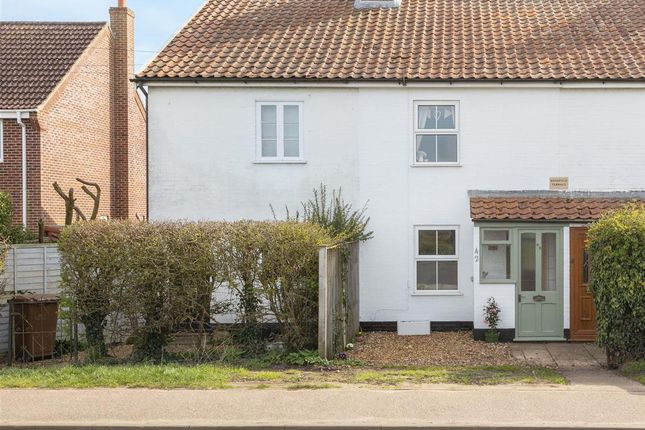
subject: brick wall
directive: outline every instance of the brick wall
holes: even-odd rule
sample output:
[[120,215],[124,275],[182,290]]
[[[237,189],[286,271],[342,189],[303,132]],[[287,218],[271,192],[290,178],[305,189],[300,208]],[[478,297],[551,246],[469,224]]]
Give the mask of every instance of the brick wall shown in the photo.
[[[43,105],[40,111],[27,121],[28,133],[28,227],[36,231],[38,219],[42,217],[48,225],[64,223],[64,202],[53,189],[52,182],[57,181],[66,193],[73,186],[77,199],[77,206],[89,217],[94,202],[82,191],[76,177],[98,183],[102,189],[99,215],[114,218],[132,218],[146,215],[146,134],[145,111],[133,85],[129,80],[134,71],[134,15],[128,8],[111,8],[111,26],[103,29]],[[15,120],[4,119],[4,162],[0,164],[0,190],[10,192],[14,209],[14,222],[21,223],[21,131]]]
[[117,218],[127,218],[135,215],[130,213],[130,201],[129,197],[132,187],[130,179],[130,163],[136,161],[131,159],[131,155],[135,155],[133,150],[130,146],[130,137],[134,138],[134,131],[130,128],[135,125],[130,122],[131,114],[137,114],[135,105],[131,110],[131,101],[135,95],[133,84],[127,80],[134,74],[134,14],[127,7],[110,8],[110,23],[113,35],[112,48],[112,75],[113,97],[112,101],[113,115],[113,173],[114,185],[112,189],[112,208],[113,216]]
[[75,190],[77,205],[86,216],[90,216],[93,206],[93,200],[81,190],[81,185],[76,178],[98,183],[102,190],[99,216],[111,216],[111,134],[110,47],[110,34],[107,26],[98,36],[71,71],[63,84],[53,94],[40,115],[42,150],[42,181],[41,185],[43,217],[48,224],[64,224],[65,210],[64,201],[54,190],[52,184],[57,181],[65,193],[72,186]]
[[[2,123],[3,129],[3,161],[0,165],[0,190],[7,192],[11,195],[13,210],[13,223],[22,224],[22,128],[15,119],[3,119]],[[38,209],[40,205],[40,137],[37,127],[37,118],[35,114],[31,114],[31,118],[23,120],[27,128],[27,165],[28,173],[27,177],[28,215],[27,223],[31,228],[35,226],[40,215]]]
[[137,217],[147,217],[147,161],[146,138],[146,122],[145,109],[142,102],[138,99],[138,95],[134,94],[129,99],[129,119],[130,123],[129,130],[129,193],[129,218]]

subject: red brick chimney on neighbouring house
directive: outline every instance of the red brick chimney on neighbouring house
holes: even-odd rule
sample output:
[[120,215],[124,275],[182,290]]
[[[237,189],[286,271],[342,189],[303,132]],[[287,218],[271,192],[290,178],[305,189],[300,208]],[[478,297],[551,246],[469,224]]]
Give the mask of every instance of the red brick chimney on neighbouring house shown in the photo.
[[129,108],[133,99],[136,95],[134,86],[130,81],[134,73],[134,13],[126,7],[126,0],[118,0],[118,7],[110,7],[110,25],[112,33],[111,76],[112,100],[112,182],[113,182],[111,199],[112,203],[111,213],[113,218],[125,219],[134,214],[129,214],[129,183],[130,179],[129,156],[131,133]]

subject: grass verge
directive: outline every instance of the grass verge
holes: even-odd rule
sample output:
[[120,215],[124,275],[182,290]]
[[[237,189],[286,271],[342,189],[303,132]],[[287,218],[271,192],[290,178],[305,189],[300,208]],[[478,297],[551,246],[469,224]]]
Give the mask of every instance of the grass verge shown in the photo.
[[96,388],[100,387],[109,388],[125,387],[130,388],[165,388],[216,389],[229,388],[234,382],[264,382],[280,380],[283,376],[282,372],[268,371],[251,371],[243,368],[207,365],[195,366],[166,365],[162,366],[148,365],[120,365],[116,366],[94,365],[86,366],[72,366],[37,368],[8,368],[0,371],[0,388]]
[[449,383],[488,385],[516,383],[533,384],[539,383],[566,384],[566,380],[552,369],[509,366],[475,366],[381,369],[360,369],[346,368],[329,372],[303,369],[261,370],[252,370],[242,367],[209,364],[194,366],[171,365],[102,365],[10,368],[0,369],[0,388],[42,388],[51,389],[74,388],[123,388],[192,389],[222,389],[243,385],[258,389],[281,387],[292,390],[337,388],[339,384],[398,385],[404,383],[412,384]]
[[645,360],[633,361],[635,362],[628,363],[623,367],[623,371],[625,375],[645,385]]
[[500,366],[456,366],[454,367],[432,367],[412,369],[395,369],[380,371],[365,371],[357,372],[355,376],[355,382],[360,383],[391,385],[397,385],[403,383],[445,383],[479,385],[491,385],[516,383],[525,384],[566,384],[567,380],[552,369],[536,367]]

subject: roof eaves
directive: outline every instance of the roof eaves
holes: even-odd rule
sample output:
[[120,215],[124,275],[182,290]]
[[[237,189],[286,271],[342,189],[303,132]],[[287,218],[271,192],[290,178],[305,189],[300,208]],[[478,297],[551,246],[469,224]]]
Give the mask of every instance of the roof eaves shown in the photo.
[[91,25],[102,26],[108,23],[105,21],[4,21],[0,20],[0,25]]
[[132,79],[133,82],[243,82],[298,83],[329,82],[341,82],[345,83],[354,82],[396,82],[404,85],[415,83],[493,83],[502,85],[506,83],[551,83],[555,84],[574,83],[595,83],[599,84],[610,83],[645,83],[645,76],[640,78],[622,79],[500,79],[496,78],[486,79],[461,79],[457,78],[445,79],[417,79],[397,78],[231,78],[209,77],[172,77],[142,76],[139,74]]

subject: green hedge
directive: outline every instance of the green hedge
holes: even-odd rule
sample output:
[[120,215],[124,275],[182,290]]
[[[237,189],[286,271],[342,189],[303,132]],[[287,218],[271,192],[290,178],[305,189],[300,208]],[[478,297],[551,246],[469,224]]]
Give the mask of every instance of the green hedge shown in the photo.
[[[101,356],[106,354],[106,331],[117,340],[128,334],[134,336],[135,358],[160,360],[174,330],[180,327],[195,327],[202,332],[212,316],[231,306],[250,340],[258,341],[260,324],[273,317],[280,326],[283,339],[292,351],[316,344],[318,253],[319,247],[332,241],[323,228],[308,223],[274,222],[139,223],[111,221],[106,222],[81,222],[65,228],[60,237],[59,246],[62,262],[62,287],[72,303],[80,321],[85,325],[87,339],[92,356]],[[216,288],[230,288],[238,298],[233,303],[212,303],[211,299]]]
[[13,208],[10,196],[8,193],[0,191],[0,240],[9,244],[15,244],[27,242],[35,239],[35,235],[25,230],[25,228],[21,225],[16,225],[12,223]]
[[645,205],[629,205],[604,217],[590,227],[587,242],[591,264],[591,278],[590,287],[594,297],[597,314],[599,344],[607,349],[609,360],[615,365],[628,359],[645,357]]

